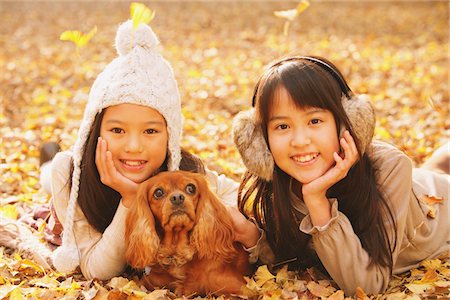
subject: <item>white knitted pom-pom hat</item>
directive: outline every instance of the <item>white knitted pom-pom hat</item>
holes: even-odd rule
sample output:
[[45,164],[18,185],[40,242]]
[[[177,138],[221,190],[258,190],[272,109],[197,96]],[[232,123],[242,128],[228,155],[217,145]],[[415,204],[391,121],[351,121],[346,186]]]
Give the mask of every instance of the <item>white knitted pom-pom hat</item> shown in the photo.
[[86,142],[92,128],[93,121],[98,113],[110,106],[126,103],[136,104],[146,106],[156,110],[165,118],[168,132],[168,169],[172,171],[178,169],[181,158],[180,140],[182,131],[182,118],[180,98],[177,84],[171,66],[160,54],[157,50],[158,38],[149,26],[142,24],[134,31],[132,21],[130,20],[119,26],[116,36],[116,48],[119,55],[98,76],[93,84],[85,110],[84,115],[73,150],[73,156],[74,170],[72,176],[72,184],[64,225],[62,244],[53,254],[53,264],[59,272],[73,272],[80,263],[80,254],[77,247],[73,231],[73,223],[77,201],[81,170],[81,160]]

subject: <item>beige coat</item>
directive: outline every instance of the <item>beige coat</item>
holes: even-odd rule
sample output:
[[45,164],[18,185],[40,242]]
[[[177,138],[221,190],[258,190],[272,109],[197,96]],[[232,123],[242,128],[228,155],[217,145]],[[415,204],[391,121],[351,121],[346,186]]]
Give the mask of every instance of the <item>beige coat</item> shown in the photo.
[[[404,153],[392,146],[381,142],[372,142],[369,154],[375,165],[379,169],[378,182],[386,196],[388,202],[392,207],[397,227],[397,246],[393,252],[394,274],[398,274],[418,266],[422,260],[433,258],[446,251],[450,250],[450,175],[438,174],[426,170],[413,168],[410,160]],[[294,207],[297,211],[306,215],[298,226],[300,230],[312,236],[313,246],[325,268],[333,279],[347,295],[353,295],[357,287],[361,287],[367,293],[378,293],[384,291],[387,287],[390,279],[389,268],[370,263],[370,258],[367,252],[362,248],[361,243],[347,217],[339,211],[339,199],[329,199],[332,206],[332,218],[329,223],[321,227],[313,226],[305,204],[302,202]],[[423,203],[420,199],[426,195],[443,198],[443,204],[434,204],[435,214],[434,218],[429,216],[430,208]],[[265,249],[265,241],[261,239],[253,250],[253,256],[260,254],[260,249]]]
[[[105,230],[103,234],[99,232],[90,225],[78,205],[74,220],[74,234],[80,255],[80,267],[83,274],[87,279],[97,278],[101,280],[107,280],[122,273],[126,265],[125,256],[125,239],[124,235],[125,229],[125,220],[128,209],[120,203],[111,224]],[[52,184],[53,201],[57,217],[64,224],[70,189],[67,183],[69,178],[72,153],[68,151],[57,154],[53,160],[52,167]],[[226,205],[232,206],[236,206],[237,196],[237,192],[239,184],[223,176],[211,171],[207,170],[206,175],[211,188]]]

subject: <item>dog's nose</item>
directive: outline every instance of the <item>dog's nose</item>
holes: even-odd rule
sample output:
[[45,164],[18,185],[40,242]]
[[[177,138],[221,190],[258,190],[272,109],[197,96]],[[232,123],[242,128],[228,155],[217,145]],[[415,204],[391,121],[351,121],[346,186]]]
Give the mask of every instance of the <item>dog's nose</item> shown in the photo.
[[170,199],[172,204],[177,205],[179,205],[183,203],[184,202],[184,198],[185,198],[183,194],[174,194],[172,195],[171,195]]

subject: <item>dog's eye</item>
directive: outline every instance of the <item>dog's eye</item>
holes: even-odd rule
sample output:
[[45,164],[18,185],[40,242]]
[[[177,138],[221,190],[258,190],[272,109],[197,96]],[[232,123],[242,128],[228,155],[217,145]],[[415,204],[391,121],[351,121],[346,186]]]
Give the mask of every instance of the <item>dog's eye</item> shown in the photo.
[[163,189],[159,188],[158,188],[154,191],[153,196],[155,199],[159,199],[163,197],[164,195],[165,194]]
[[185,189],[187,193],[191,195],[195,194],[196,190],[196,188],[194,184],[188,184]]

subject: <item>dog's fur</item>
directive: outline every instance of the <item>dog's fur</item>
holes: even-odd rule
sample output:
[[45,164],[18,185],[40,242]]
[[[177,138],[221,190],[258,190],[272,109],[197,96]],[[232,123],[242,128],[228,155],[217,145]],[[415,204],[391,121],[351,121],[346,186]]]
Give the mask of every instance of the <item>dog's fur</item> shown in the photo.
[[190,295],[195,294],[224,294],[239,293],[241,288],[245,283],[243,276],[250,274],[252,270],[248,261],[248,256],[241,246],[235,243],[232,222],[227,210],[221,202],[210,190],[204,175],[182,171],[163,172],[142,183],[139,188],[137,199],[131,208],[126,221],[126,241],[127,247],[126,256],[127,260],[132,267],[140,269],[150,266],[152,271],[141,281],[149,289],[164,287],[170,288],[178,294]]

